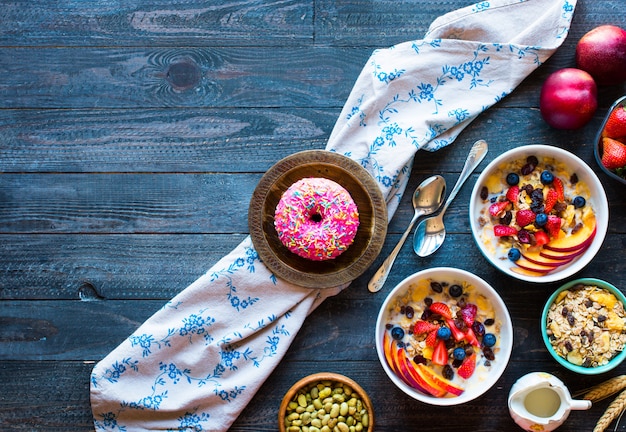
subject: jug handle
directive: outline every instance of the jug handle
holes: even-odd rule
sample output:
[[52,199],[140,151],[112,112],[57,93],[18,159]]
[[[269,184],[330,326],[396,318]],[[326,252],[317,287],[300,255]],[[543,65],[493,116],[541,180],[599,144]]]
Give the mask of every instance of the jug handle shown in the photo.
[[571,400],[570,409],[573,410],[586,410],[592,407],[592,402],[589,400]]

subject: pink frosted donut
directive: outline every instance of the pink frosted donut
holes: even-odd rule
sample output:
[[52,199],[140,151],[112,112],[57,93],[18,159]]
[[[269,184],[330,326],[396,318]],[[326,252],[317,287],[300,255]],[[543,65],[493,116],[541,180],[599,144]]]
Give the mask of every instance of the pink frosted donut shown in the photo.
[[282,196],[276,208],[274,225],[281,241],[290,251],[304,258],[317,261],[333,259],[340,255],[353,243],[359,224],[359,216],[357,207],[349,193],[341,186],[334,181],[322,178],[306,178],[298,181],[289,187]]

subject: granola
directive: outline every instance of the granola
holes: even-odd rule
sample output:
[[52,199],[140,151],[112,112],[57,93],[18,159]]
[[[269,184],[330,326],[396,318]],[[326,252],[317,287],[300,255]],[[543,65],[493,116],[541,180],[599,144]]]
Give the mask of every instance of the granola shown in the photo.
[[598,367],[606,364],[615,356],[624,349],[626,342],[626,314],[623,304],[609,291],[598,286],[578,284],[571,288],[560,293],[550,307],[547,316],[547,333],[551,344],[556,353],[571,363],[585,367]]

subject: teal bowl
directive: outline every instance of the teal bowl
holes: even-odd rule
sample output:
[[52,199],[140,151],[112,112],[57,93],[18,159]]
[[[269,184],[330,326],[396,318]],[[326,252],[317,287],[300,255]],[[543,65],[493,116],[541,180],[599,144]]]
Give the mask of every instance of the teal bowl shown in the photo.
[[570,289],[578,284],[593,285],[611,292],[622,304],[626,306],[626,296],[616,287],[608,282],[593,278],[581,278],[566,283],[554,292],[547,301],[542,312],[541,323],[541,330],[544,343],[548,351],[555,360],[564,367],[569,370],[580,374],[589,375],[595,375],[607,372],[618,366],[626,357],[626,350],[623,350],[604,365],[595,367],[588,367],[577,365],[558,355],[551,344],[547,332],[547,318],[550,307],[557,297],[562,291]]

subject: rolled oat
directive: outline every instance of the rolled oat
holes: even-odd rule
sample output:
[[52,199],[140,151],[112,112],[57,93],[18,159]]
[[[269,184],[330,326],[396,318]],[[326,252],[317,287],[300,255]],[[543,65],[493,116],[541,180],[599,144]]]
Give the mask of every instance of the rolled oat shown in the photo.
[[569,289],[561,292],[550,307],[547,316],[547,333],[551,344],[556,353],[571,363],[586,367],[598,367],[606,364],[615,356],[624,349],[626,342],[626,314],[623,304],[609,291],[597,286],[579,284]]

